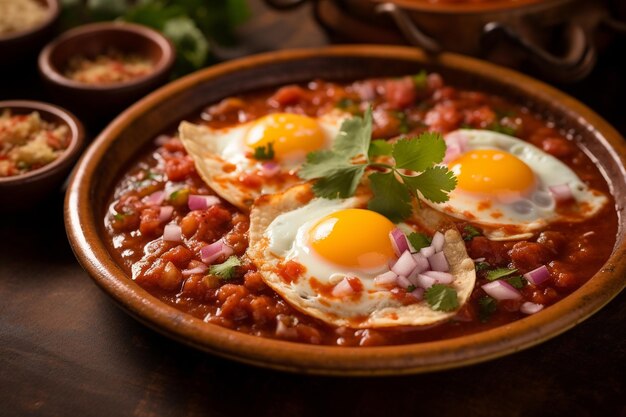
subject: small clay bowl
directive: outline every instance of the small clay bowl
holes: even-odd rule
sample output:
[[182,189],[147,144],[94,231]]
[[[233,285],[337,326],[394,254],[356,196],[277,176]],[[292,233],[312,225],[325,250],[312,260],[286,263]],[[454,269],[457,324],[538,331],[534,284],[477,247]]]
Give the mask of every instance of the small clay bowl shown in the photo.
[[4,34],[0,34],[0,55],[2,63],[0,70],[4,70],[8,67],[14,68],[18,63],[22,63],[25,59],[35,57],[41,48],[50,37],[60,13],[60,0],[38,0],[41,4],[45,5],[47,12],[46,18],[34,26],[18,31]]
[[[119,22],[107,22],[81,26],[66,32],[46,46],[40,53],[38,63],[39,70],[48,88],[55,99],[88,120],[100,120],[110,117],[163,84],[168,80],[175,60],[175,50],[171,42],[157,31],[141,25]],[[93,58],[110,50],[112,48],[125,54],[132,54],[147,57],[152,61],[154,68],[147,74],[122,82],[102,84],[89,84],[73,80],[64,75],[71,57],[80,56]]]
[[[604,120],[583,104],[551,87],[522,74],[471,58],[445,53],[434,59],[415,48],[387,46],[363,45],[275,52],[228,62],[197,72],[161,88],[123,113],[105,129],[87,151],[78,166],[66,194],[65,219],[69,240],[79,261],[96,283],[130,314],[156,330],[182,342],[214,354],[252,364],[294,372],[337,375],[382,375],[416,373],[462,366],[513,353],[554,337],[579,323],[604,306],[626,286],[626,225],[623,208],[626,197],[626,144],[622,136]],[[573,293],[541,312],[500,327],[460,337],[429,342],[379,347],[356,347],[316,346],[252,336],[205,322],[160,301],[131,279],[109,250],[103,219],[108,209],[107,203],[118,180],[156,137],[208,105],[237,94],[294,83],[304,83],[316,78],[347,81],[371,77],[383,77],[417,73],[421,70],[440,73],[451,85],[499,95],[548,117],[560,127],[575,130],[579,136],[577,141],[595,160],[619,205],[619,222],[614,250],[604,266],[586,283]]]
[[35,204],[59,189],[80,155],[84,142],[84,129],[82,124],[73,114],[62,108],[46,103],[34,101],[19,101],[0,101],[0,115],[4,110],[9,109],[13,115],[25,115],[37,111],[43,120],[68,126],[70,133],[70,142],[67,148],[57,159],[42,167],[20,175],[5,177],[0,177],[0,212],[10,212],[34,206]]

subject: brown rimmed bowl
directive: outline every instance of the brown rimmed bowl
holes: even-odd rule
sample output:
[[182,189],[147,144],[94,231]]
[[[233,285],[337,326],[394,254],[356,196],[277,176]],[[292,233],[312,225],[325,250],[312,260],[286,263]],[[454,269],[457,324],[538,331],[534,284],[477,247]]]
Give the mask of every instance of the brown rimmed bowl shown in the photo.
[[0,70],[4,70],[6,66],[13,67],[25,60],[26,58],[36,56],[42,46],[46,43],[53,31],[56,22],[60,13],[60,0],[38,0],[38,2],[46,7],[46,17],[40,22],[32,27],[28,27],[22,30],[4,34],[0,34],[0,54],[2,63],[0,66]]
[[[105,22],[80,26],[64,33],[47,45],[41,52],[38,59],[38,69],[47,87],[56,99],[85,118],[92,120],[104,119],[119,112],[129,105],[156,89],[167,81],[171,72],[176,56],[175,48],[169,40],[158,32],[145,26],[122,22]],[[111,48],[130,54],[135,54],[149,58],[155,66],[150,73],[124,82],[101,84],[91,84],[79,82],[66,77],[64,73],[71,58],[77,56],[94,57],[105,52]]]
[[21,209],[31,207],[41,200],[58,190],[77,160],[83,148],[84,140],[84,129],[82,123],[72,114],[66,110],[51,104],[34,101],[0,101],[0,115],[6,109],[11,110],[12,114],[29,114],[37,110],[43,120],[68,126],[70,133],[70,142],[67,149],[56,159],[47,165],[20,175],[8,177],[0,177],[0,212],[11,212]]
[[597,274],[573,294],[537,314],[495,329],[462,337],[432,342],[386,347],[349,348],[308,345],[251,336],[206,323],[159,301],[129,278],[107,249],[103,224],[108,200],[118,178],[149,141],[187,116],[225,97],[259,88],[277,87],[288,83],[305,82],[314,78],[344,80],[415,73],[422,69],[440,72],[450,84],[498,94],[544,115],[550,115],[557,125],[573,129],[579,133],[580,144],[598,164],[619,204],[626,202],[626,148],[623,138],[605,121],[578,101],[542,83],[515,72],[472,59],[450,54],[441,54],[435,61],[414,48],[367,45],[363,46],[343,46],[269,53],[226,63],[195,73],[162,88],[127,110],[107,127],[84,155],[73,177],[66,197],[65,212],[66,227],[71,244],[80,262],[98,285],[133,316],[152,328],[179,341],[217,355],[255,365],[301,373],[336,375],[381,375],[418,373],[462,366],[509,354],[537,344],[563,332],[584,320],[611,300],[626,284],[626,234],[623,207],[619,207],[620,222],[616,245],[610,258]]

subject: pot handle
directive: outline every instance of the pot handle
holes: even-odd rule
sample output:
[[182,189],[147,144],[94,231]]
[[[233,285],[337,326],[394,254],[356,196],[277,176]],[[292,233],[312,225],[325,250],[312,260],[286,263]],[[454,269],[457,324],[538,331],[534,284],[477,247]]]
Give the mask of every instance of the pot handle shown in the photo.
[[426,52],[434,54],[441,52],[442,48],[436,40],[423,33],[412,19],[407,14],[407,13],[395,4],[390,2],[385,2],[376,6],[376,12],[390,15],[393,19],[400,30],[408,41],[414,45],[423,48]]
[[268,6],[273,8],[277,10],[287,10],[295,8],[303,4],[308,0],[265,0],[265,2]]
[[564,56],[555,55],[520,34],[510,27],[498,22],[490,22],[485,25],[483,31],[483,41],[487,36],[502,35],[519,47],[529,53],[542,72],[554,79],[562,81],[577,81],[588,75],[594,67],[597,56],[595,46],[589,39],[585,31],[580,25],[571,23],[567,26],[568,50]]

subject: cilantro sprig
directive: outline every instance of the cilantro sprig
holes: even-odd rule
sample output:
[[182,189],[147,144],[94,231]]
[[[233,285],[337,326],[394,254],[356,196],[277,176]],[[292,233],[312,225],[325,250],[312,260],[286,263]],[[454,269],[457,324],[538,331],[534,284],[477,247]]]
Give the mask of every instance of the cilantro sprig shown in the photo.
[[432,310],[448,312],[454,310],[459,307],[456,290],[441,284],[436,284],[427,289],[424,296]]
[[241,261],[235,256],[230,256],[226,261],[220,264],[212,265],[209,269],[209,273],[218,277],[223,280],[228,280],[232,279],[235,274],[236,267],[241,266]]
[[[411,197],[422,197],[435,203],[448,201],[448,193],[456,187],[456,176],[445,167],[439,165],[443,160],[446,148],[445,143],[440,134],[432,132],[426,132],[414,138],[404,138],[393,144],[384,144],[379,141],[371,142],[372,130],[372,110],[370,106],[365,112],[363,118],[355,117],[344,121],[331,149],[313,152],[307,154],[307,160],[299,172],[299,176],[305,180],[317,180],[312,189],[316,196],[331,199],[352,197],[366,170],[370,169],[369,178],[374,196],[370,201],[368,208],[384,215],[394,222],[399,222],[409,217],[412,211]],[[374,160],[374,156],[391,156],[396,164],[381,163]]]

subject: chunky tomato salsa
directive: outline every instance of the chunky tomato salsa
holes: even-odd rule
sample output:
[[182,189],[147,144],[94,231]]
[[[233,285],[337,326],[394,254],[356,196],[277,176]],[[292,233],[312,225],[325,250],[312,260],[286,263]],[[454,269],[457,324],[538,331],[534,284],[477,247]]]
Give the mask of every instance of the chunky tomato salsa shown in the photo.
[[[469,218],[449,217],[462,237],[468,254],[475,262],[476,282],[469,298],[449,320],[429,326],[404,326],[354,329],[348,326],[333,326],[296,309],[267,285],[261,273],[247,256],[250,220],[249,210],[230,203],[216,194],[201,177],[192,158],[176,133],[171,132],[157,137],[141,157],[119,181],[111,198],[104,223],[110,251],[133,279],[160,300],[207,322],[253,335],[305,343],[344,346],[371,346],[401,344],[452,338],[507,324],[554,304],[587,282],[609,257],[614,245],[617,227],[617,214],[606,182],[595,165],[575,141],[576,132],[560,128],[550,118],[491,94],[457,88],[446,84],[439,74],[420,74],[413,76],[362,80],[346,84],[317,80],[304,85],[288,85],[273,91],[260,91],[227,98],[205,109],[194,122],[217,131],[227,131],[272,113],[292,113],[327,122],[329,114],[360,115],[371,105],[373,124],[372,138],[392,140],[432,131],[444,134],[460,129],[482,129],[521,139],[562,162],[588,187],[605,196],[606,203],[591,217],[577,221],[554,220],[517,239],[495,239]],[[266,178],[272,177],[275,185],[294,177],[293,172],[281,173],[278,180],[271,160],[274,152],[284,152],[283,144],[257,142],[253,157],[265,162],[261,169],[237,176],[236,180],[241,188],[261,192]],[[301,264],[289,261],[281,264],[280,275],[287,281],[304,272]],[[556,213],[567,213],[567,205],[558,203]],[[491,290],[497,282],[504,282],[503,289]],[[224,139],[228,144],[235,140],[232,135]],[[555,196],[566,199],[555,187]]]

